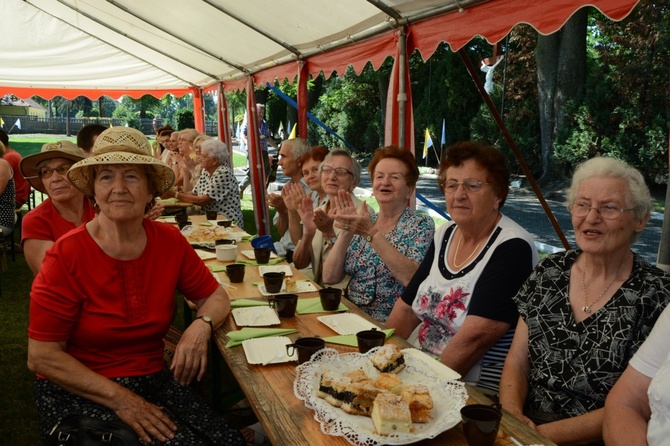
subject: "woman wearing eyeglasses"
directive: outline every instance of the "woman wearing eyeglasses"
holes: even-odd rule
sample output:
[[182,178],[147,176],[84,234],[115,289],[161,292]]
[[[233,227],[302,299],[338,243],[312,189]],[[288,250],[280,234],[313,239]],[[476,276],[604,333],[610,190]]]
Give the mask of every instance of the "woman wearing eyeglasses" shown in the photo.
[[597,157],[582,163],[575,172],[568,193],[568,202],[578,249],[548,256],[538,266],[516,296],[520,317],[514,339],[504,367],[500,387],[500,401],[507,410],[557,444],[586,444],[602,442],[602,434],[605,399],[631,358],[646,338],[670,298],[670,276],[645,262],[631,251],[631,246],[648,221],[651,208],[650,193],[640,172],[626,164],[611,158]]
[[40,153],[25,157],[21,160],[20,169],[33,188],[49,195],[49,198],[24,216],[22,222],[22,247],[27,262],[34,275],[38,274],[46,252],[62,235],[91,220],[95,215],[95,210],[81,192],[72,186],[66,176],[67,171],[76,162],[86,157],[85,153],[70,141],[64,140],[53,143],[48,143],[43,145]]
[[386,321],[393,306],[411,279],[427,252],[434,233],[434,224],[431,218],[408,207],[408,201],[413,195],[419,174],[414,155],[406,149],[393,146],[376,149],[368,168],[372,180],[373,194],[379,206],[379,213],[374,215],[365,203],[357,211],[351,193],[341,190],[334,198],[332,217],[336,220],[335,227],[342,229],[323,267],[323,280],[327,285],[341,282],[347,274],[350,278],[347,288],[349,300],[376,319],[382,322]]
[[[329,255],[342,230],[334,226],[332,215],[334,211],[334,199],[340,190],[352,193],[360,180],[361,166],[345,149],[337,148],[330,151],[324,156],[322,150],[317,147],[313,149],[301,158],[303,177],[313,191],[318,186],[325,194],[326,203],[314,209],[314,198],[306,195],[300,186],[296,185],[292,187],[288,184],[284,187],[290,187],[290,201],[293,201],[302,223],[302,237],[298,242],[294,251],[292,260],[296,268],[306,268],[311,262],[314,281],[324,286],[322,275],[324,261]],[[352,195],[352,201],[356,209],[360,210],[363,202]],[[313,167],[317,167],[317,176],[310,171]],[[322,162],[317,159],[323,155]]]
[[500,212],[508,193],[509,171],[501,153],[489,145],[473,142],[463,142],[450,147],[441,163],[438,182],[445,196],[447,209],[453,220],[439,228],[427,255],[402,296],[397,302],[387,322],[401,336],[428,353],[439,357],[442,362],[462,375],[466,382],[496,391],[505,357],[513,337],[518,314],[512,298],[531,272],[538,259],[532,238],[524,229]]

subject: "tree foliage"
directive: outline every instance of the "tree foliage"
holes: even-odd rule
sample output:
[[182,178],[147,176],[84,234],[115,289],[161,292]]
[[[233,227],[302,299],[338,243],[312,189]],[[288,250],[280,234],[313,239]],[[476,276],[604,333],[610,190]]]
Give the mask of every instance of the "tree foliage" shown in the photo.
[[668,59],[670,55],[670,11],[668,1],[656,1],[642,0],[630,16],[621,22],[613,22],[594,12],[589,20],[589,74],[583,103],[573,105],[571,120],[558,137],[556,156],[566,166],[572,166],[576,163],[597,155],[615,156],[636,166],[653,182],[666,182],[668,167]]

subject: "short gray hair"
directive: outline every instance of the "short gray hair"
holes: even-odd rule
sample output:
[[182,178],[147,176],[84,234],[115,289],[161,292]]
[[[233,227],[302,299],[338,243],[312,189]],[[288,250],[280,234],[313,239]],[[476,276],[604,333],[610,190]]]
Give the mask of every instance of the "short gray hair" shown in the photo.
[[[202,154],[210,158],[218,158],[220,164],[227,164],[230,158],[230,155],[226,144],[221,141],[217,139],[209,139],[202,142],[200,147]],[[209,154],[204,153],[208,150]]]
[[362,168],[359,162],[351,156],[351,155],[346,149],[337,147],[339,148],[334,148],[328,153],[319,167],[319,172],[321,171],[321,167],[326,163],[330,161],[333,157],[337,156],[341,156],[345,157],[349,159],[352,165],[353,183],[353,187],[356,187],[359,183],[361,178],[361,174]]
[[300,158],[311,150],[310,144],[308,140],[303,138],[295,138],[284,141],[282,144],[284,145],[288,144],[291,151],[292,158],[297,162]]
[[650,192],[640,171],[626,163],[616,159],[608,157],[595,157],[580,164],[574,172],[571,185],[567,192],[567,206],[574,204],[577,192],[582,182],[594,176],[600,176],[624,180],[629,188],[625,198],[626,202],[626,206],[633,208],[634,216],[638,219],[642,219],[650,214],[652,207],[652,201]]

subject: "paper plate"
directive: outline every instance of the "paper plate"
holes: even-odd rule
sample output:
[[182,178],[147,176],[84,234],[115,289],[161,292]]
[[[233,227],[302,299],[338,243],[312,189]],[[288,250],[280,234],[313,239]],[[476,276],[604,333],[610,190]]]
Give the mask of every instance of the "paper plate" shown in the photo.
[[317,290],[316,286],[312,282],[308,280],[300,280],[295,282],[295,289],[287,290],[286,282],[283,283],[281,290],[277,293],[269,293],[263,284],[258,285],[259,290],[263,296],[271,296],[277,294],[284,294],[286,293],[295,294],[311,292],[316,292]]
[[340,314],[326,315],[317,317],[318,320],[323,323],[337,333],[341,335],[355,334],[361,331],[368,330],[374,328],[379,330],[380,328],[375,323],[367,321],[367,320],[356,314],[350,313],[344,313]]
[[[254,250],[243,250],[239,252],[251,260],[255,260],[255,255]],[[278,258],[277,254],[273,252],[271,252],[270,257],[272,259]]]
[[284,272],[286,276],[293,276],[293,271],[289,265],[263,265],[258,267],[260,277],[261,276],[266,273],[271,272]]
[[198,249],[195,249],[195,251],[200,258],[204,261],[205,260],[215,259],[216,258],[216,254]]
[[274,309],[264,306],[257,306],[255,307],[248,307],[236,308],[231,311],[235,322],[237,326],[267,326],[280,324],[280,321]]
[[293,342],[287,336],[275,336],[273,337],[265,337],[246,340],[242,342],[246,358],[249,364],[257,364],[266,365],[284,363],[290,361],[297,361],[297,356],[296,352],[291,358],[286,354],[286,346]]

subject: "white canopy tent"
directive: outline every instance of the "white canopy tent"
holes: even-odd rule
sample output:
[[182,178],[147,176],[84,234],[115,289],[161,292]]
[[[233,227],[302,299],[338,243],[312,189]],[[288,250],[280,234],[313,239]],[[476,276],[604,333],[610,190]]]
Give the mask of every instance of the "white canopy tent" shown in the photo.
[[[256,84],[297,74],[296,60],[309,62],[311,75],[325,69],[327,75],[352,63],[359,71],[368,60],[377,65],[388,56],[395,56],[396,43],[395,30],[405,26],[409,32],[408,51],[418,48],[427,59],[441,41],[447,41],[455,52],[476,35],[483,35],[491,42],[500,41],[516,23],[529,23],[545,34],[556,32],[576,9],[592,4],[614,20],[624,18],[638,0],[423,0],[286,0],[279,2],[263,0],[4,0],[0,4],[0,21],[4,38],[0,50],[0,94],[12,93],[22,98],[36,94],[46,98],[61,95],[70,99],[82,94],[94,98],[104,93],[114,97],[126,94],[137,97],[147,93],[162,96],[165,92],[184,93],[193,88],[204,88],[220,82],[242,81],[253,74]],[[349,51],[333,51],[351,46]]]
[[[502,40],[517,23],[528,23],[545,35],[559,29],[578,8],[593,6],[612,19],[620,20],[630,13],[639,0],[308,0],[285,0],[281,2],[261,0],[4,0],[0,2],[0,26],[5,37],[0,47],[0,96],[10,93],[25,99],[36,94],[47,99],[58,95],[71,99],[83,95],[93,99],[105,95],[117,98],[124,94],[137,98],[147,94],[156,95],[193,93],[196,127],[203,129],[202,93],[209,90],[219,91],[219,133],[224,141],[229,140],[224,90],[245,88],[251,93],[254,87],[279,79],[298,77],[298,135],[307,137],[306,101],[307,79],[322,72],[327,76],[350,65],[359,72],[368,61],[376,68],[390,55],[396,59],[389,87],[385,144],[393,143],[414,150],[408,55],[418,49],[426,60],[442,42],[447,42],[453,51],[461,50],[475,35],[484,36],[491,44]],[[260,234],[269,232],[268,214],[261,181],[264,177],[257,134],[251,136],[250,159],[254,207],[265,211],[256,213],[256,223]],[[248,94],[247,113],[255,109],[254,95]]]

